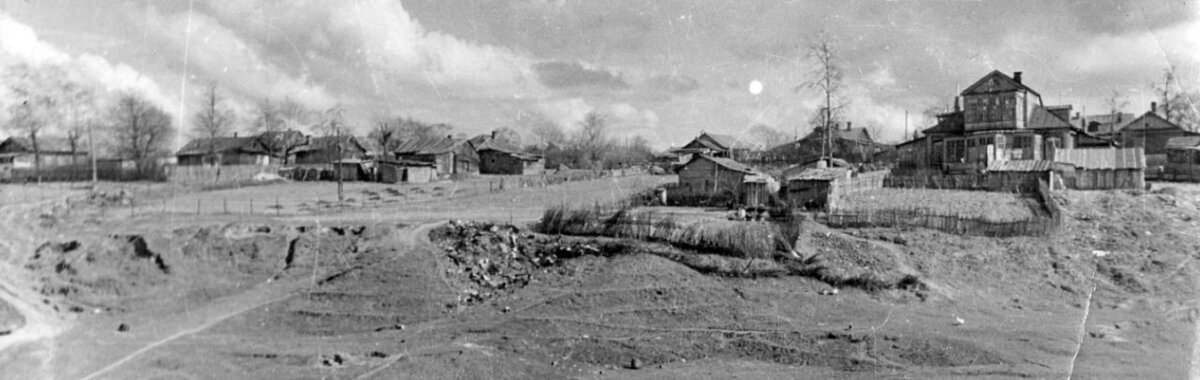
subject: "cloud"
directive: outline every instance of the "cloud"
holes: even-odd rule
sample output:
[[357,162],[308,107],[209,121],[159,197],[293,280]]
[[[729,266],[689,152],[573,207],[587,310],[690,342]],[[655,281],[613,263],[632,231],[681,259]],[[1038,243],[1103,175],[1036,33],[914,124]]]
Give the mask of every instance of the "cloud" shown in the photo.
[[552,89],[580,89],[578,88],[609,90],[618,90],[630,87],[620,75],[609,71],[593,67],[587,67],[577,62],[558,62],[543,62],[534,64],[533,68],[542,84]]
[[674,94],[685,94],[690,93],[700,88],[699,82],[695,79],[689,76],[682,74],[675,74],[667,75],[664,74],[651,76],[646,82],[646,85],[649,89]]
[[579,121],[582,121],[587,114],[591,112],[596,111],[596,107],[589,104],[582,98],[567,98],[569,99],[545,100],[538,104],[538,108],[545,117],[567,130],[571,130],[577,127]]
[[[23,63],[38,65],[58,65],[67,72],[71,80],[110,93],[125,91],[133,91],[139,93],[149,101],[168,113],[177,116],[179,112],[177,98],[167,95],[154,80],[135,69],[123,63],[112,64],[107,59],[87,53],[74,57],[55,46],[40,40],[32,28],[0,12],[0,71],[8,66]],[[101,98],[106,94],[100,93]]]
[[309,82],[305,76],[294,77],[275,65],[266,61],[260,56],[259,47],[251,45],[216,20],[202,13],[192,12],[190,16],[186,12],[164,17],[158,16],[149,18],[149,26],[160,34],[182,53],[186,48],[190,66],[223,86],[251,98],[267,97],[272,98],[289,97],[313,109],[325,109],[337,102],[323,87]]
[[654,111],[646,109],[640,109],[628,103],[615,103],[609,106],[610,124],[617,132],[627,132],[633,130],[649,129],[657,127],[659,123],[659,117]]

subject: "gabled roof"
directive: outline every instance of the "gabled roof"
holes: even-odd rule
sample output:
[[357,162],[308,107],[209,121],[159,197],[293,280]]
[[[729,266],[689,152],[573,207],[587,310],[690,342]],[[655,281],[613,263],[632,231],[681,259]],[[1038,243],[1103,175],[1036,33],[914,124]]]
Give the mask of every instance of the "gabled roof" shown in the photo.
[[757,172],[750,167],[728,158],[720,158],[702,154],[694,154],[691,160],[690,160],[685,164],[680,166],[677,170],[679,170],[690,165],[698,160],[707,160],[712,162],[719,166],[730,170],[747,174],[756,174]]
[[1122,131],[1127,129],[1131,130],[1162,131],[1184,131],[1190,134],[1194,132],[1186,130],[1177,124],[1170,121],[1155,112],[1149,111],[1131,120],[1127,119],[1127,121],[1120,124],[1115,131]]
[[834,136],[842,140],[851,141],[864,144],[877,144],[870,135],[869,131],[865,128],[859,127],[858,128],[844,129],[840,128],[835,131]]
[[207,138],[193,139],[176,153],[176,156],[203,155],[213,152],[218,153],[235,153],[266,154],[266,150],[257,137],[218,137],[214,138]]
[[[71,151],[69,140],[63,137],[43,136],[38,136],[38,151],[44,153],[70,153]],[[33,145],[30,139],[24,136],[13,136],[3,141],[0,146],[3,146],[3,151],[8,153],[33,152]],[[81,139],[77,141],[76,154],[86,154],[86,140]]]
[[1047,107],[1037,106],[1035,105],[1031,111],[1029,117],[1027,128],[1032,129],[1071,129],[1073,126],[1067,121],[1052,113]]
[[[977,94],[981,94],[1019,90],[1024,90],[1034,94],[1040,98],[1040,94],[1036,91],[1016,81],[1011,77],[997,70],[993,71],[962,91],[961,95]],[[995,79],[995,86],[988,85],[990,79]]]
[[703,133],[700,137],[707,136],[715,142],[722,148],[727,149],[760,149],[761,147],[754,143],[749,141],[744,137],[723,134]]
[[1096,148],[1094,149],[1059,149],[1054,152],[1054,161],[1071,164],[1081,169],[1146,169],[1144,150],[1140,148]]
[[[1072,124],[1082,130],[1098,134],[1110,134],[1120,130],[1128,123],[1135,119],[1135,115],[1131,113],[1118,113],[1116,114],[1105,114],[1089,115],[1071,120]],[[1094,131],[1089,131],[1087,126],[1096,124],[1098,128]]]
[[[323,136],[319,137],[313,137],[309,139],[308,143],[296,149],[295,152],[306,152],[310,151],[323,150],[328,148],[335,147],[335,143],[339,140],[337,136]],[[358,139],[351,135],[342,135],[340,138],[343,150],[350,150],[355,149],[363,152],[367,151],[358,140]]]
[[923,130],[923,134],[962,134],[965,130],[965,125],[962,110],[938,115],[939,120],[937,124],[930,128]]
[[421,155],[440,154],[453,152],[462,144],[466,142],[466,140],[456,138],[426,137],[401,141],[392,151],[397,154],[402,155]]
[[1167,140],[1166,149],[1171,150],[1200,150],[1200,136],[1179,136],[1177,137],[1172,137]]
[[514,146],[508,144],[494,139],[490,139],[476,145],[476,152],[490,151],[494,151],[507,154],[519,159],[529,161],[536,161],[542,158],[540,155],[527,153]]

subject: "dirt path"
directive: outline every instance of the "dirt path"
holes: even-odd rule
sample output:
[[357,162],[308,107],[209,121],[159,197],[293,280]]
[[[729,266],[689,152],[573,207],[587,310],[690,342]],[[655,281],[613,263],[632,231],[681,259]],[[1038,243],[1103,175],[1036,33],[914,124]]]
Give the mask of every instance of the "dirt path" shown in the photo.
[[30,227],[35,223],[37,213],[46,207],[65,200],[70,195],[51,192],[48,199],[40,199],[30,202],[5,203],[0,208],[0,253],[0,301],[9,305],[21,315],[24,324],[11,333],[0,337],[0,368],[6,373],[25,373],[27,378],[33,378],[38,374],[44,375],[50,360],[54,355],[54,345],[49,341],[69,326],[69,321],[59,316],[51,306],[36,301],[43,297],[31,290],[31,284],[22,268],[25,260],[37,245],[37,232]]

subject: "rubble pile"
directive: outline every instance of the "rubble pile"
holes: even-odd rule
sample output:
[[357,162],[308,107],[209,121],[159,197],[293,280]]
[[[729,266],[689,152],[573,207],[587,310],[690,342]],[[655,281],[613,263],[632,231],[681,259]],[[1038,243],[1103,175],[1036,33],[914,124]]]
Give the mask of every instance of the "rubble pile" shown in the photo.
[[447,270],[448,274],[467,287],[459,301],[466,304],[475,304],[500,294],[526,286],[535,271],[557,266],[561,259],[590,255],[604,255],[605,247],[593,240],[566,239],[524,232],[514,226],[477,222],[453,221],[431,232],[431,239],[441,246],[446,256],[454,267]]

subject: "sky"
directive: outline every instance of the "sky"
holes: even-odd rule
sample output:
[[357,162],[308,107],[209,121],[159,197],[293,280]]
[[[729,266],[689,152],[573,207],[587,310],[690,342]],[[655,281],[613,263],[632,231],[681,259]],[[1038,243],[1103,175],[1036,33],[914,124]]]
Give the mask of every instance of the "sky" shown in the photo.
[[[1107,99],[1119,93],[1126,112],[1145,113],[1166,68],[1174,67],[1179,88],[1200,91],[1200,1],[1031,1],[900,0],[896,1],[720,0],[207,0],[0,0],[0,68],[19,62],[60,65],[105,93],[136,89],[173,116],[186,132],[204,86],[212,82],[228,93],[239,112],[248,115],[257,99],[290,97],[316,110],[342,105],[357,132],[364,135],[377,118],[400,116],[453,125],[458,133],[476,134],[507,126],[523,132],[532,143],[531,124],[549,119],[570,132],[589,111],[604,114],[613,137],[643,136],[658,149],[681,145],[702,132],[742,135],[759,123],[802,137],[824,96],[805,86],[815,75],[804,49],[823,34],[836,45],[836,61],[844,71],[846,118],[857,126],[873,126],[880,141],[901,142],[907,130],[930,127],[925,111],[949,108],[956,93],[993,70],[1023,72],[1024,83],[1041,93],[1047,105],[1069,104],[1089,114],[1108,112]],[[760,94],[747,90],[753,80],[764,84]]]

